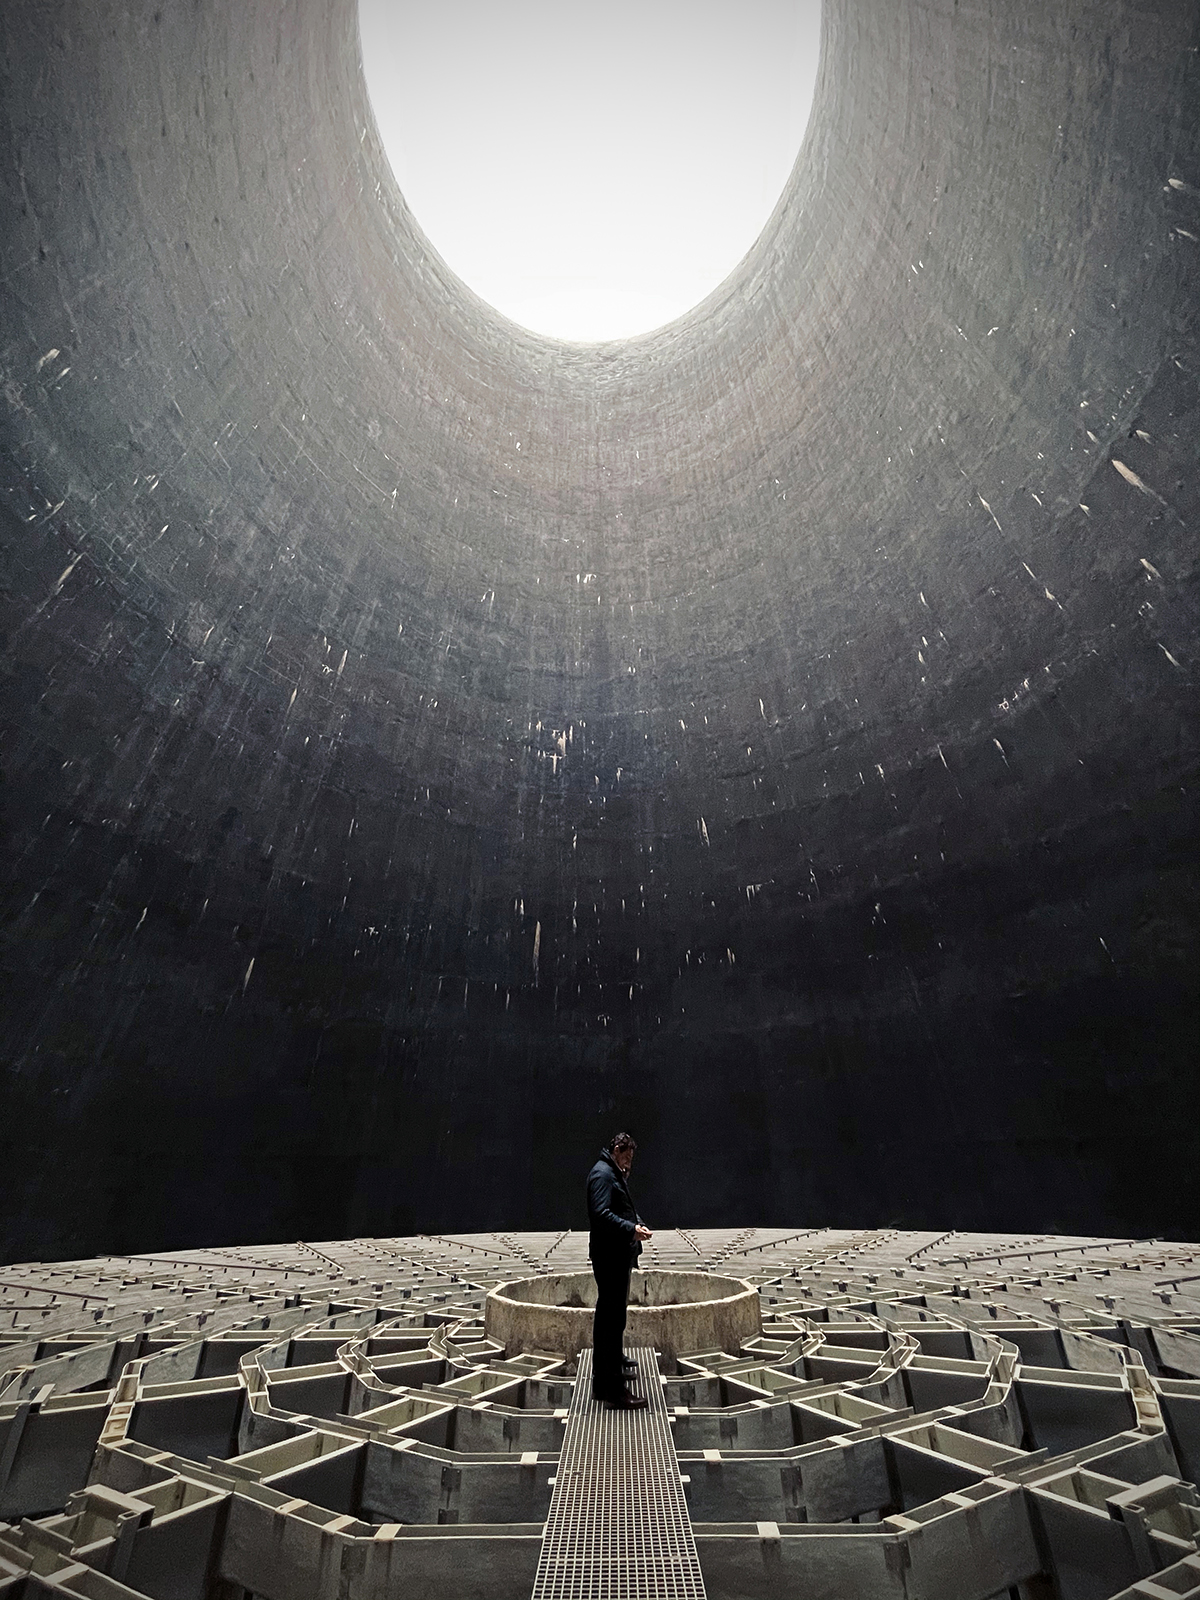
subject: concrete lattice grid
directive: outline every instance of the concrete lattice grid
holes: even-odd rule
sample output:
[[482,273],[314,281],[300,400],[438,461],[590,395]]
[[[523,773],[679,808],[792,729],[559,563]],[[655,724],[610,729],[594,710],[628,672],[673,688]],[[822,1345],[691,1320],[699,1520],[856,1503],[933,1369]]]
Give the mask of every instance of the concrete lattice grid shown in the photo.
[[[561,1359],[532,1353],[508,1360],[484,1335],[480,1311],[489,1285],[585,1263],[586,1235],[548,1232],[414,1237],[189,1251],[3,1268],[0,1290],[0,1593],[13,1600],[53,1594],[94,1600],[369,1600],[405,1596],[519,1600],[532,1588],[574,1381]],[[663,1394],[708,1600],[802,1596],[804,1600],[1146,1600],[1200,1595],[1200,1250],[1163,1241],[789,1228],[660,1232],[647,1252],[646,1266],[718,1267],[758,1285],[764,1334],[737,1353],[697,1352],[661,1378]]]

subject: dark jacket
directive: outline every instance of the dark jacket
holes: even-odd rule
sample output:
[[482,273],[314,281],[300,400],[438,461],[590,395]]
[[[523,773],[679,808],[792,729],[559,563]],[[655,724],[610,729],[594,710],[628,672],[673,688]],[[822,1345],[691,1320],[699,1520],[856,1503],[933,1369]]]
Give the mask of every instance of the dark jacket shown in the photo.
[[635,1228],[640,1219],[633,1204],[625,1179],[609,1152],[605,1150],[590,1171],[587,1182],[587,1198],[590,1230],[589,1256],[592,1261],[607,1264],[630,1262],[635,1263],[642,1250],[641,1242],[636,1239]]

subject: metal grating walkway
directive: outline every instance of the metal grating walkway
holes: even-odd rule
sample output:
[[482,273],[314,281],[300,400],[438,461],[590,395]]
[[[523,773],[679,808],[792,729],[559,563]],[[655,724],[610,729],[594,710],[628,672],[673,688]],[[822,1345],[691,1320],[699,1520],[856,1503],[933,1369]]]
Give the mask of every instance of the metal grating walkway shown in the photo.
[[582,1352],[531,1600],[704,1600],[705,1591],[653,1350],[637,1347],[628,1353],[638,1362],[638,1375],[631,1387],[648,1399],[648,1411],[613,1412],[591,1398],[591,1350]]

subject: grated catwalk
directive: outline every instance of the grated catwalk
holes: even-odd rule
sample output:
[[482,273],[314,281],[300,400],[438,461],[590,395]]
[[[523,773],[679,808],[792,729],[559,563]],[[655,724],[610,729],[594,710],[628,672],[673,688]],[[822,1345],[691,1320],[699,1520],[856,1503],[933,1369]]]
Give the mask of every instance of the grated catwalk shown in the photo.
[[536,1349],[509,1359],[483,1326],[485,1295],[499,1283],[586,1266],[587,1234],[553,1232],[426,1236],[219,1249],[0,1267],[0,1598],[10,1600],[500,1600],[598,1600],[595,1558],[609,1556],[610,1600],[645,1594],[699,1596],[694,1566],[663,1559],[693,1550],[711,1600],[1200,1600],[1200,1247],[1157,1240],[792,1227],[659,1231],[645,1251],[645,1267],[733,1272],[759,1294],[763,1331],[734,1350],[701,1349],[641,1365],[651,1414],[596,1414],[571,1363]]
[[651,1350],[635,1347],[628,1352],[638,1363],[638,1373],[630,1388],[648,1400],[647,1411],[613,1411],[591,1397],[591,1350],[582,1352],[532,1600],[704,1600],[705,1591],[678,1464],[668,1425],[657,1363]]

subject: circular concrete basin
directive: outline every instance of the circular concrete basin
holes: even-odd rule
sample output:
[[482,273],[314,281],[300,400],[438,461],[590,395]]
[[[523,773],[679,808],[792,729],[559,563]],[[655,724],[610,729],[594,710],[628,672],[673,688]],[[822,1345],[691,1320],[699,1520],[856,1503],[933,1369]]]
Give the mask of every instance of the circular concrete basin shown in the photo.
[[[757,1292],[747,1281],[708,1273],[650,1269],[631,1273],[626,1344],[652,1346],[669,1361],[683,1353],[719,1349],[734,1352],[761,1332],[761,1308]],[[596,1286],[591,1272],[546,1275],[498,1284],[485,1298],[485,1326],[488,1336],[504,1344],[507,1357],[533,1349],[573,1356],[591,1345]]]

